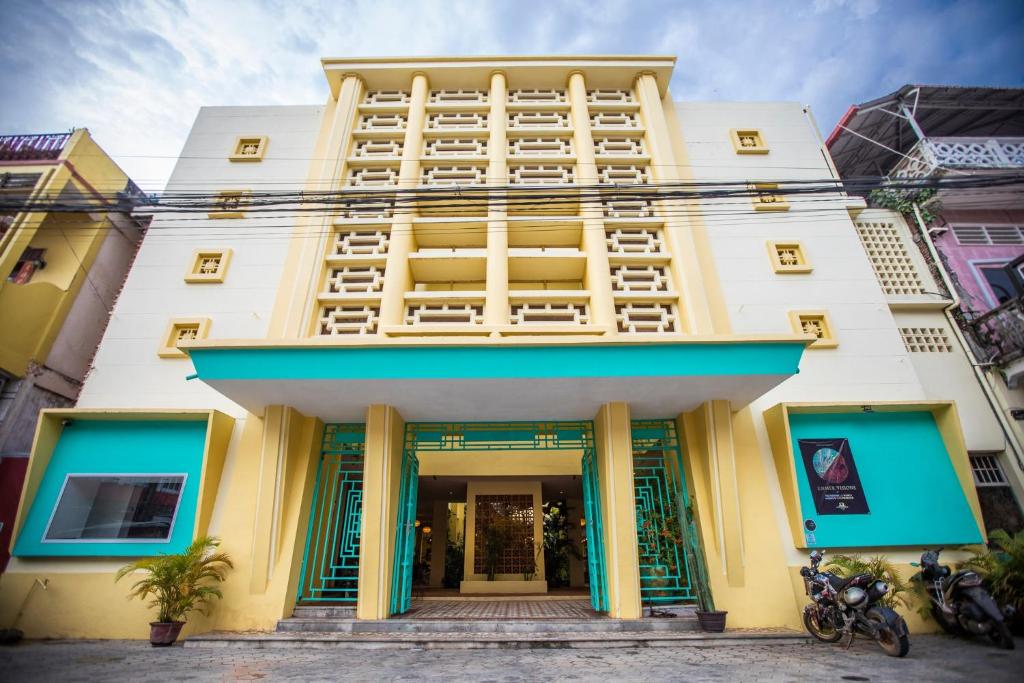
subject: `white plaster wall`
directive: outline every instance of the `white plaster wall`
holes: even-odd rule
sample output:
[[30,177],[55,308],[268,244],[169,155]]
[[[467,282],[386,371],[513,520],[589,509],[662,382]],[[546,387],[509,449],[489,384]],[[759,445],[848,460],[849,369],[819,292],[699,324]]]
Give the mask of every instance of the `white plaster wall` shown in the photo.
[[[210,317],[210,338],[265,338],[295,217],[286,215],[231,219],[209,219],[205,212],[155,217],[118,301],[78,403],[83,408],[215,408],[242,418],[246,411],[196,380],[185,381],[194,368],[188,359],[168,359],[157,357],[169,319],[179,317]],[[167,186],[167,193],[191,192],[208,194],[237,189],[264,190],[303,189],[322,114],[322,106],[269,106],[265,107],[202,107]],[[188,284],[183,281],[196,248],[232,248],[233,254],[224,284]],[[270,139],[262,162],[233,163],[226,160],[238,135],[268,135]]]
[[[926,398],[881,289],[839,194],[789,197],[789,212],[754,212],[748,198],[704,200],[703,214],[734,333],[790,333],[789,310],[827,310],[839,344],[838,348],[806,350],[798,374],[756,402],[755,413],[782,401],[850,401],[917,400]],[[814,126],[798,103],[713,103],[675,103],[695,181],[759,181],[813,180],[833,177]],[[774,274],[766,244],[768,240],[801,242],[814,271],[809,274]],[[731,128],[760,128],[771,152],[764,155],[736,155],[730,140]]]

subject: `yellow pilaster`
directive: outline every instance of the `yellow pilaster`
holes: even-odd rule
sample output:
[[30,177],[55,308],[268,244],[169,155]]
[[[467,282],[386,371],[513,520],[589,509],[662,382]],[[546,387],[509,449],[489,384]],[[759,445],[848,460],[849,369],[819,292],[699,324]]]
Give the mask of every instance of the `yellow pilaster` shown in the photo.
[[[412,228],[413,214],[410,206],[396,206],[391,228],[380,313],[380,326],[399,325],[403,323],[405,306],[404,298],[412,283],[408,259],[415,246]],[[416,73],[413,77],[410,93],[410,100],[398,182],[399,189],[411,189],[420,184],[420,159],[423,153],[423,133],[426,115],[426,105],[429,94],[429,84],[425,74]]]
[[389,612],[401,472],[404,431],[404,421],[393,407],[385,405],[372,405],[367,409],[364,466],[363,501],[359,557],[357,619],[383,619],[389,617]]
[[266,591],[271,562],[274,519],[274,510],[278,495],[277,485],[281,475],[282,461],[285,456],[289,428],[288,409],[280,405],[267,406],[263,419],[263,433],[258,465],[259,469],[256,491],[256,513],[252,541],[252,564],[250,576],[250,592],[256,594]]
[[[484,313],[486,326],[508,324],[509,308],[507,212],[505,192],[491,193],[488,214],[487,237],[486,296]],[[506,153],[507,143],[506,120],[507,83],[504,72],[494,72],[491,76],[489,99],[490,98],[487,184],[493,186],[503,186],[507,184],[507,170]]]
[[[585,284],[590,293],[590,319],[592,324],[609,328],[608,334],[617,334],[614,304],[605,236],[602,206],[584,202],[580,208],[580,214],[583,219],[583,248],[587,256]],[[576,176],[578,185],[591,188],[598,183],[597,169],[590,120],[585,80],[583,74],[577,71],[570,75],[568,83],[568,96],[571,107],[574,149],[577,160]]]
[[[679,205],[670,206],[657,201],[657,212],[666,216],[664,233],[673,255],[672,262],[672,277],[680,293],[681,313],[687,331],[693,334],[710,334],[714,332],[710,309],[704,290],[702,269],[692,227],[685,216],[680,216]],[[638,76],[635,83],[635,89],[646,131],[647,140],[651,157],[651,171],[653,179],[658,182],[675,182],[679,180],[679,175],[657,82],[653,74],[643,73]]]
[[595,417],[595,438],[603,520],[608,591],[609,617],[635,620],[641,616],[641,603],[638,548],[637,544],[630,409],[628,404],[617,402],[603,405]]
[[712,502],[716,511],[716,533],[722,560],[722,569],[731,587],[742,587],[745,581],[745,559],[735,443],[733,437],[732,411],[728,401],[716,400],[708,403],[704,414],[709,450],[709,468]]

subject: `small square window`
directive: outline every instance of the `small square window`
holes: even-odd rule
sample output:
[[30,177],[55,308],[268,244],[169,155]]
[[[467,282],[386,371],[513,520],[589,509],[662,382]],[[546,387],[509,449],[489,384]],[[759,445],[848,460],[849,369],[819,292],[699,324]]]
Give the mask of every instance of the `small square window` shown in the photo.
[[229,160],[235,162],[255,162],[262,161],[266,150],[268,139],[266,136],[241,136],[236,138]]
[[784,196],[777,193],[778,189],[778,183],[753,183],[749,185],[753,206],[755,211],[788,211],[790,207]]
[[184,279],[189,283],[220,283],[224,281],[232,253],[231,249],[203,249],[194,251],[191,266]]
[[789,315],[792,328],[797,334],[809,334],[815,336],[817,340],[809,345],[808,349],[835,348],[838,344],[828,314],[824,311],[790,311]]
[[775,273],[803,274],[810,273],[813,269],[806,258],[801,242],[785,242],[767,241],[768,251],[773,269]]
[[225,190],[218,193],[215,203],[216,208],[208,213],[208,217],[212,219],[242,218],[245,214],[245,209],[248,204],[251,192],[247,190]]
[[767,154],[769,149],[760,130],[756,129],[732,129],[730,132],[732,143],[737,154]]
[[206,338],[208,334],[211,320],[207,318],[184,318],[182,319],[172,319],[168,324],[161,347],[158,352],[159,356],[165,358],[186,358],[186,354],[178,347],[180,343]]

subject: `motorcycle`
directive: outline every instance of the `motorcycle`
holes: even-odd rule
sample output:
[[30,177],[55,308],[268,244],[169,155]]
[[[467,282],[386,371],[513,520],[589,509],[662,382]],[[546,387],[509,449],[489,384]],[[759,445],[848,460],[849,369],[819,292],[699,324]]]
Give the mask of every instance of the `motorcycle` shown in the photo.
[[1006,618],[1010,614],[1002,611],[983,586],[981,577],[973,571],[963,570],[953,573],[948,566],[938,564],[940,549],[922,553],[920,563],[910,563],[922,570],[911,579],[923,582],[931,603],[931,614],[943,630],[953,635],[986,635],[998,646],[1004,649],[1014,649],[1015,645]]
[[829,572],[820,571],[819,566],[825,551],[813,550],[810,555],[810,566],[801,568],[800,573],[803,578],[806,593],[813,601],[804,608],[803,622],[810,635],[823,642],[834,643],[847,636],[849,646],[857,634],[865,635],[873,639],[888,656],[903,657],[909,652],[909,632],[904,619],[893,610],[879,603],[889,589],[885,582],[867,573],[844,578]]

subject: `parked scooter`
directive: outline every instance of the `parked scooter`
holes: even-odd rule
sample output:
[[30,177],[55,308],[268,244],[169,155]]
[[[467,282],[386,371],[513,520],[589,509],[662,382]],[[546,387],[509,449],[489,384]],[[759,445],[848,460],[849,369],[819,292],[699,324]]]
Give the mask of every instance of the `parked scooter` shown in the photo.
[[948,566],[938,564],[940,549],[922,553],[920,564],[912,562],[922,570],[911,579],[922,581],[931,602],[931,614],[945,632],[955,635],[987,635],[995,644],[1004,649],[1014,649],[1015,645],[1006,620],[1008,614],[1004,614],[982,584],[981,576],[971,570],[962,570],[952,574]]
[[856,634],[866,635],[874,639],[888,656],[903,657],[909,652],[909,633],[904,618],[879,602],[889,589],[884,581],[867,573],[844,578],[831,573],[818,570],[825,551],[813,550],[810,555],[810,566],[801,568],[800,572],[804,580],[806,593],[813,601],[803,609],[803,622],[810,635],[823,642],[834,643],[847,636],[850,645]]

